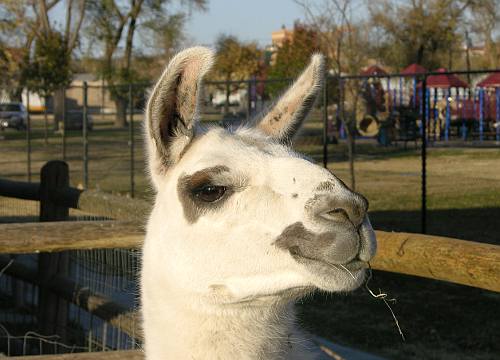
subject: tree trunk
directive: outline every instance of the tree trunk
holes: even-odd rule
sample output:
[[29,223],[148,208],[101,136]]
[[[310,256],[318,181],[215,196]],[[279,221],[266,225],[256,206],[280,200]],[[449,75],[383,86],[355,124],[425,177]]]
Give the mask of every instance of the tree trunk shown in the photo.
[[48,143],[48,112],[47,105],[48,101],[46,96],[44,99],[44,141],[46,146]]
[[228,114],[229,112],[229,106],[230,90],[230,86],[229,81],[226,81],[225,87],[226,99],[224,106],[224,114]]
[[354,156],[355,140],[354,131],[351,130],[353,129],[348,129],[347,134],[348,135],[347,142],[348,149],[349,169],[350,173],[351,185],[350,183],[351,190],[355,191],[356,189],[355,173],[354,164]]
[[53,129],[54,131],[58,131],[61,123],[63,119],[64,106],[63,101],[64,103],[64,89],[60,88],[62,89],[58,89],[54,92],[53,101],[53,112],[54,120]]
[[119,97],[115,99],[114,100],[115,105],[116,109],[115,126],[116,127],[122,128],[126,127],[127,123],[126,119],[127,107],[127,100],[120,97]]
[[[21,87],[17,87],[13,90],[7,90],[9,95],[10,101],[18,102],[22,102],[23,101],[22,96],[23,88]],[[26,106],[27,108],[27,103]]]

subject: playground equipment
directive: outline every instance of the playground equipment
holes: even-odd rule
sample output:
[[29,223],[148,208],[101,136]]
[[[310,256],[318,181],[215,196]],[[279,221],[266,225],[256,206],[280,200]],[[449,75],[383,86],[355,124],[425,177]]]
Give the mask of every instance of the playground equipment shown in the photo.
[[[375,95],[381,92],[386,109],[384,113],[369,111],[367,104],[366,91],[360,96],[365,99],[360,108],[366,109],[362,115],[355,118],[359,135],[371,137],[379,135],[384,120],[397,120],[387,122],[383,125],[397,127],[396,122],[405,120],[405,116],[401,116],[402,112],[408,113],[411,109],[415,114],[419,114],[417,123],[422,137],[422,102],[425,101],[426,132],[428,139],[433,141],[442,140],[447,141],[452,137],[463,139],[477,138],[482,141],[492,137],[500,142],[500,72],[494,72],[482,80],[473,78],[469,84],[453,73],[444,68],[429,73],[426,69],[417,64],[412,64],[397,74],[391,75],[376,65],[360,73],[364,84],[372,84],[377,83],[382,85],[381,89],[376,89],[371,85]],[[425,93],[423,93],[421,78],[427,73]]]

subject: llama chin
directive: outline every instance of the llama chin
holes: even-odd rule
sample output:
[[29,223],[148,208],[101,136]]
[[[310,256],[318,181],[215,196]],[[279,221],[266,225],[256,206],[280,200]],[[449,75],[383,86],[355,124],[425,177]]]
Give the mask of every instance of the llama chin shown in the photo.
[[293,301],[318,288],[329,291],[349,291],[360,285],[364,277],[364,266],[376,253],[376,239],[367,215],[368,201],[361,195],[352,191],[330,171],[314,164],[287,146],[302,124],[322,87],[325,76],[325,63],[321,54],[314,55],[309,65],[290,88],[270,110],[245,127],[233,130],[214,127],[200,129],[198,111],[203,78],[212,65],[214,55],[210,49],[195,47],[181,52],[171,60],[152,92],[146,108],[145,138],[147,146],[149,174],[156,192],[156,200],[147,225],[141,275],[141,297],[146,358],[150,360],[177,359],[314,359],[319,351],[295,325]]

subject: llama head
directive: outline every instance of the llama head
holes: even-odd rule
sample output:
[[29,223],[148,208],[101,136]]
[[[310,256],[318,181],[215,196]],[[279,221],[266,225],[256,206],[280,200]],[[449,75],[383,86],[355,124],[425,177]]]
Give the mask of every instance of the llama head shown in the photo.
[[249,126],[232,131],[217,127],[201,129],[197,125],[199,100],[203,76],[213,63],[213,54],[209,49],[198,47],[183,51],[173,58],[153,90],[147,106],[145,134],[148,148],[149,173],[157,193],[155,204],[148,226],[144,261],[154,265],[157,286],[175,287],[177,293],[190,294],[209,304],[245,304],[293,297],[315,288],[331,291],[347,291],[359,286],[364,277],[364,264],[374,255],[376,244],[374,234],[366,214],[368,205],[364,197],[351,191],[329,171],[314,164],[292,150],[286,143],[296,132],[312,106],[324,79],[325,64],[322,55],[314,55],[310,64],[298,79],[269,112]]

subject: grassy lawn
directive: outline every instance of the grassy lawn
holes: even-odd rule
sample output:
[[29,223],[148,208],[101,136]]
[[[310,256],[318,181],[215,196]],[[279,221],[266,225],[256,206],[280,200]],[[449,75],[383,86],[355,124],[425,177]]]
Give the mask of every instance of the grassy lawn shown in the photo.
[[[376,271],[371,288],[381,289],[398,300],[393,307],[406,337],[406,342],[402,342],[389,311],[382,302],[371,297],[361,289],[351,294],[317,294],[299,303],[300,319],[304,326],[317,334],[342,344],[363,349],[394,359],[500,359],[500,294],[447,283]],[[428,233],[500,245],[500,147],[447,147],[436,146],[428,149]],[[357,145],[356,172],[357,189],[370,200],[370,217],[375,228],[390,231],[420,232],[420,150],[410,143],[408,151],[398,147],[379,147],[372,141],[359,141]],[[111,128],[108,123],[96,124],[96,129],[89,134],[89,187],[125,194],[130,191],[128,131]],[[0,176],[21,180],[26,178],[25,147],[24,133],[6,131],[0,143],[3,156],[0,160]],[[33,143],[33,179],[37,180],[39,168],[48,159],[61,159],[61,136],[51,134],[48,145],[44,144],[41,122],[35,120],[35,131]],[[322,151],[320,134],[321,128],[318,118],[306,125],[303,137],[298,139],[295,147],[320,162]],[[82,185],[82,144],[79,132],[69,132],[67,142],[67,160],[70,166],[72,185]],[[136,124],[135,182],[137,197],[151,197],[151,191],[143,171],[144,166],[140,125]],[[329,168],[347,183],[350,183],[345,143],[329,146]],[[13,212],[19,215],[37,212],[37,203],[0,199],[0,216]]]

